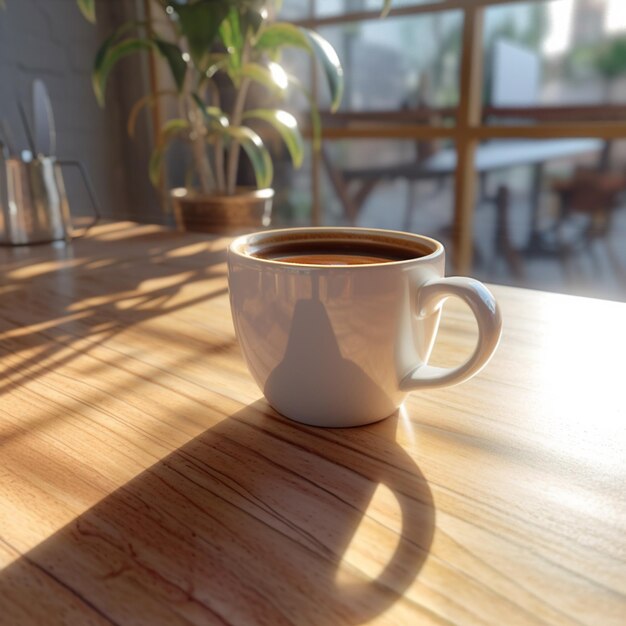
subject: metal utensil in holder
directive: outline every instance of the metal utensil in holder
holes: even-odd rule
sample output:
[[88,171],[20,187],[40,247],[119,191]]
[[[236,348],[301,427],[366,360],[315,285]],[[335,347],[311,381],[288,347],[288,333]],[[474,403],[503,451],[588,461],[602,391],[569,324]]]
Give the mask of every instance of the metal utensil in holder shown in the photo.
[[[3,156],[0,152],[0,244],[9,245],[25,245],[63,240],[69,241],[73,237],[82,236],[100,220],[100,212],[92,186],[83,164],[76,160],[58,160],[54,157],[40,155],[30,160]],[[78,236],[73,232],[70,212],[61,168],[65,166],[78,168],[90,198],[94,216],[90,224]]]

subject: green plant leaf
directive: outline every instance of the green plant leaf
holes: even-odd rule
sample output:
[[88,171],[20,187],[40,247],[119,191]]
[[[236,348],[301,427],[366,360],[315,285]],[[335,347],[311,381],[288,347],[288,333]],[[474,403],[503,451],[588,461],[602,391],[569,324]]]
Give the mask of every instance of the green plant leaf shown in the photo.
[[238,127],[230,126],[224,130],[225,134],[238,141],[248,156],[254,169],[257,185],[260,189],[268,187],[271,185],[273,177],[273,167],[271,158],[260,137],[252,129],[242,126]]
[[160,147],[157,146],[152,150],[148,166],[149,179],[155,188],[159,187],[161,178],[162,164],[165,153],[166,146]]
[[227,54],[221,53],[214,53],[208,56],[208,67],[205,73],[200,82],[206,78],[212,78],[218,71],[223,70],[227,67],[229,62],[229,58]]
[[391,9],[393,0],[384,0],[383,7],[381,13],[381,17],[386,17]]
[[167,121],[161,129],[158,135],[157,143],[151,154],[148,167],[150,180],[155,187],[159,186],[162,168],[162,163],[169,144],[173,137],[190,128],[190,124],[186,119],[176,118]]
[[167,63],[179,92],[183,89],[186,74],[187,66],[182,56],[182,52],[178,46],[156,37],[152,39],[142,38],[128,38],[116,43],[117,39],[127,31],[145,24],[141,22],[127,22],[115,31],[110,37],[105,40],[96,53],[92,75],[93,88],[99,104],[104,106],[106,86],[109,74],[115,64],[124,57],[141,50],[157,50]]
[[330,43],[314,31],[283,22],[277,22],[263,29],[255,44],[256,49],[264,51],[274,51],[282,47],[289,46],[301,48],[314,55],[323,68],[331,94],[331,110],[335,111],[339,107],[343,93],[344,84],[343,77],[343,70],[336,52]]
[[243,31],[239,12],[236,6],[231,6],[226,20],[231,26],[231,43],[240,53],[243,49],[245,41],[244,33]]
[[261,14],[262,6],[250,6],[248,7],[243,7],[240,17],[241,29],[242,33],[244,33],[246,37],[252,36],[257,33],[264,21],[263,15]]
[[94,91],[97,99],[100,105],[104,105],[107,80],[110,72],[114,65],[122,58],[140,50],[148,50],[152,49],[153,45],[149,40],[134,38],[127,39],[115,44],[113,39],[109,38],[103,45],[96,56],[95,66],[92,75],[92,82]]
[[131,21],[127,21],[121,25],[108,37],[102,43],[96,53],[94,60],[94,69],[101,66],[108,51],[116,40],[126,33],[135,28],[145,25],[147,22]]
[[308,29],[302,29],[310,42],[315,55],[318,61],[322,66],[325,73],[331,96],[331,111],[336,111],[340,105],[344,89],[343,70],[336,52],[330,43],[317,33]]
[[219,130],[223,129],[229,126],[229,120],[227,115],[218,107],[212,106],[208,106],[205,104],[197,93],[193,93],[192,98],[204,117],[208,127],[212,130],[218,129]]
[[228,116],[218,107],[212,106],[208,106],[204,108],[204,113],[207,117],[209,119],[217,123],[221,128],[225,128],[229,126],[229,121]]
[[190,128],[190,124],[188,120],[181,118],[174,118],[165,122],[160,132],[160,136],[163,141],[167,141],[177,134],[181,132]]
[[276,22],[263,29],[256,41],[255,46],[258,50],[272,51],[278,48],[288,46],[301,48],[310,52],[311,48],[309,41],[301,28],[289,23],[283,22]]
[[297,89],[304,95],[308,102],[311,122],[312,146],[313,150],[317,152],[321,149],[321,119],[318,107],[311,93],[301,82],[298,78],[290,74],[288,75],[289,83]]
[[157,98],[167,95],[176,95],[176,91],[170,90],[161,90],[154,93],[150,93],[137,100],[133,106],[129,114],[127,124],[127,131],[130,137],[134,137],[136,122],[139,114],[144,107],[153,107],[159,99]]
[[183,58],[182,50],[176,45],[156,37],[153,40],[156,47],[167,63],[169,67],[176,85],[179,92],[183,91],[187,68],[187,64]]
[[[274,93],[282,93],[288,85],[288,79],[286,74],[283,69],[284,81],[276,72],[272,72],[269,68],[257,63],[246,63],[241,69],[239,73],[242,76],[247,77],[256,82],[261,84]],[[282,70],[278,64],[272,64],[276,66]]]
[[235,69],[239,69],[241,65],[242,55],[244,43],[244,38],[242,33],[238,10],[235,6],[231,6],[227,16],[220,25],[220,35],[222,42],[228,52],[231,67]]
[[96,24],[96,15],[95,0],[77,0],[78,7],[85,18],[90,22]]
[[169,5],[177,14],[181,31],[187,40],[190,54],[195,65],[201,69],[205,68],[206,60],[216,39],[221,25],[228,13],[230,1],[226,0],[199,0],[192,4],[179,4],[175,2]]
[[252,109],[243,114],[243,120],[252,119],[259,119],[268,123],[279,133],[288,149],[293,163],[296,168],[299,168],[302,164],[304,153],[304,143],[295,118],[293,115],[284,110],[264,109]]

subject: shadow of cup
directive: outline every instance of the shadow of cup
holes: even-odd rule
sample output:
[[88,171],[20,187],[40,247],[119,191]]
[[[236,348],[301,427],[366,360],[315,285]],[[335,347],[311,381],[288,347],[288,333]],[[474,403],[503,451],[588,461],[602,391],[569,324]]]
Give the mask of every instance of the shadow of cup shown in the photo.
[[[209,429],[126,484],[0,572],[0,597],[12,597],[12,605],[37,606],[41,614],[65,615],[71,623],[84,623],[90,613],[115,623],[184,624],[358,624],[384,612],[398,600],[415,579],[429,551],[434,527],[434,510],[431,492],[417,465],[395,441],[396,417],[362,429],[320,430],[297,425],[276,415],[264,401],[257,401]],[[376,506],[372,499],[382,483],[395,500],[401,515],[391,515],[384,505]],[[381,572],[372,577],[368,571],[373,563]],[[392,528],[401,518],[401,528]]]
[[271,371],[263,388],[264,394],[271,406],[283,415],[301,422],[318,426],[344,426],[349,427],[377,421],[390,415],[397,409],[396,399],[388,393],[352,360],[344,358],[331,321],[325,306],[318,298],[296,300],[289,329],[285,353],[276,367]]

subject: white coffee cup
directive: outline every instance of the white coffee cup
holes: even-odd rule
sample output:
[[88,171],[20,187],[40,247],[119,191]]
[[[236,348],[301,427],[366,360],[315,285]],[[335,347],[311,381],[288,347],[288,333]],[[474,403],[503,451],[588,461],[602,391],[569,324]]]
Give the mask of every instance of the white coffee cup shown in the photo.
[[[444,277],[445,255],[443,244],[430,238],[402,232],[356,228],[295,228],[255,233],[236,238],[229,247],[228,258],[230,300],[236,334],[249,369],[271,406],[284,416],[314,426],[343,427],[362,425],[380,420],[396,412],[410,391],[453,385],[469,379],[485,366],[497,347],[502,325],[500,312],[492,293],[479,281],[464,277]],[[440,368],[428,365],[445,299],[456,295],[468,304],[478,323],[478,343],[472,355],[465,362],[454,368]],[[407,260],[355,265],[296,264],[263,255],[265,250],[289,246],[290,250],[313,241],[366,245],[394,245],[410,251]]]

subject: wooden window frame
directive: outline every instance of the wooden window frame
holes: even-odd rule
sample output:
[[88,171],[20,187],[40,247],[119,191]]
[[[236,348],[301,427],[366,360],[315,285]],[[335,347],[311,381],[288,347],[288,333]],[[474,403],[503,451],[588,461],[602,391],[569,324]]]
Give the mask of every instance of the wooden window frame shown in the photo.
[[[342,116],[353,119],[349,127],[323,127],[322,137],[329,140],[374,138],[431,139],[451,139],[455,141],[458,156],[455,177],[454,233],[455,272],[462,274],[470,273],[472,265],[473,241],[474,193],[477,176],[475,166],[476,145],[483,140],[512,138],[539,139],[586,137],[604,139],[626,139],[626,120],[620,121],[624,116],[624,107],[598,106],[519,107],[505,108],[483,107],[482,99],[483,51],[483,32],[485,9],[495,6],[548,1],[544,0],[448,0],[392,9],[388,17],[408,16],[458,10],[463,13],[463,25],[460,70],[460,100],[454,114],[457,123],[453,126],[419,124],[419,111],[413,118],[413,123],[397,123],[392,112],[351,115],[348,111]],[[314,0],[309,0],[309,18],[295,23],[312,28],[381,19],[378,11],[366,11],[314,18]],[[320,196],[320,154],[314,154],[312,168],[312,222],[317,225],[321,221]],[[539,123],[532,126],[509,124],[489,125],[484,122],[485,114],[505,116],[512,114],[531,117]],[[556,121],[571,118],[582,117],[577,121]],[[312,84],[314,94],[318,86]],[[385,116],[390,121],[383,123]]]

